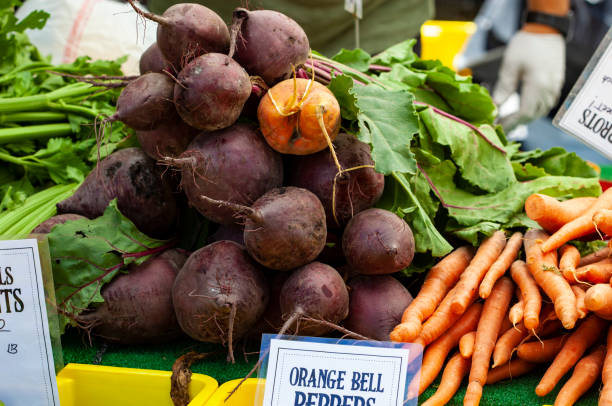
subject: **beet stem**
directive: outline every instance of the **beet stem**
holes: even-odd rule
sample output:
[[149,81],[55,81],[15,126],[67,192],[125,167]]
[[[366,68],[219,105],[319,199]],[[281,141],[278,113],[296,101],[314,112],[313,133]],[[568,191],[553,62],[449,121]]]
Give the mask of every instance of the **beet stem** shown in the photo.
[[372,64],[369,66],[369,70],[383,72],[390,72],[392,68],[385,66],[373,64]]
[[468,127],[475,132],[489,144],[494,148],[500,151],[504,155],[508,154],[505,149],[499,146],[489,139],[485,134],[481,132],[479,128],[468,122],[458,117],[444,111],[426,103],[418,101],[414,101],[414,104],[428,107],[432,109],[435,113],[450,119],[464,125]]
[[158,23],[158,24],[163,25],[169,25],[169,21],[165,18],[152,13],[146,12],[136,6],[134,0],[127,0],[128,2],[137,13],[141,16],[148,19]]
[[97,80],[102,81],[111,80],[130,81],[139,78],[140,76],[133,75],[131,76],[121,76],[101,75],[97,76],[91,75],[76,75],[68,73],[51,70],[46,70],[48,73],[65,77],[72,78],[79,80]]
[[241,29],[243,23],[248,17],[248,10],[241,8],[236,8],[232,14],[232,24],[230,30],[230,48],[228,54],[229,57],[232,58],[235,52],[237,39]]
[[235,364],[235,361],[233,349],[233,333],[234,323],[236,315],[236,307],[235,303],[231,303],[231,309],[228,324],[228,353],[229,361],[233,364]]
[[[260,357],[258,361],[249,372],[236,386],[228,395],[223,402],[227,402],[228,400],[238,389],[261,365],[263,361],[269,352],[268,348]],[[280,337],[284,335],[286,331],[290,328],[293,323],[298,320],[303,316],[303,312],[300,309],[291,315],[283,325],[281,329],[275,337]]]
[[[352,167],[338,172],[334,177],[332,189],[332,214],[337,225],[339,226],[341,225],[337,217],[336,210],[336,192],[337,182],[338,178],[348,172],[361,169],[370,168],[375,169],[375,165],[360,165],[358,166]],[[351,213],[352,218],[353,213]]]
[[232,202],[213,199],[208,197],[204,195],[200,195],[200,198],[211,204],[214,204],[219,206],[228,208],[232,210],[238,214],[244,215],[249,218],[253,221],[258,224],[263,224],[263,219],[261,215],[258,211],[251,208],[247,206]]

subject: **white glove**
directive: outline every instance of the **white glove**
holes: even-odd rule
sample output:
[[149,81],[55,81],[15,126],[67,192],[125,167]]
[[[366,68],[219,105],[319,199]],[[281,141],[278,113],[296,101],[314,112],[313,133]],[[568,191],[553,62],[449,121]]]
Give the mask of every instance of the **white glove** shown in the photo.
[[544,34],[519,31],[512,38],[505,51],[496,86],[493,95],[494,102],[498,105],[502,104],[517,90],[519,82],[522,82],[521,88],[520,107],[518,112],[502,118],[500,122],[507,132],[517,126],[547,115],[557,102],[563,85],[565,73],[565,40],[560,34]]

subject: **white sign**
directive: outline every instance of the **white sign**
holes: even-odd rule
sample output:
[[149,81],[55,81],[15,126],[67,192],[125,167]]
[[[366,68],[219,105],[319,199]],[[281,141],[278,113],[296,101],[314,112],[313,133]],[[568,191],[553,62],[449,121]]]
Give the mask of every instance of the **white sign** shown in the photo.
[[570,94],[564,105],[555,118],[555,124],[560,128],[568,132],[612,160],[612,29],[587,66],[581,77]]
[[362,19],[363,15],[363,4],[362,0],[345,0],[345,7],[344,5],[345,10],[355,16],[359,19]]
[[263,405],[268,406],[400,406],[404,404],[404,399],[410,350],[406,348],[394,348],[355,346],[315,342],[272,339],[270,343],[268,365]]
[[0,401],[7,406],[59,406],[57,387],[45,302],[42,275],[37,240],[36,239],[0,241]]

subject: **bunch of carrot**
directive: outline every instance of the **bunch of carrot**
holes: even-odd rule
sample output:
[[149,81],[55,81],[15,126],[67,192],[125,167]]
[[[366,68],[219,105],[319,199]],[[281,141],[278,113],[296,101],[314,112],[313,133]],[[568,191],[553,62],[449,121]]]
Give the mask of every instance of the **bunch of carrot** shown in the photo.
[[610,246],[584,257],[568,242],[582,238],[598,238],[603,233],[612,236],[612,188],[596,198],[577,198],[561,202],[547,195],[533,194],[525,202],[525,212],[543,228],[514,234],[508,239],[503,231],[498,231],[483,241],[478,248],[460,247],[444,258],[430,270],[419,293],[405,311],[400,324],[390,333],[393,341],[419,343],[425,347],[420,378],[409,385],[410,397],[418,396],[434,381],[451,351],[459,347],[446,363],[438,390],[422,405],[429,406],[446,404],[456,393],[465,375],[470,375],[463,405],[479,405],[484,385],[530,372],[540,363],[551,363],[535,390],[537,396],[544,396],[551,392],[564,375],[573,367],[574,371],[557,396],[555,405],[572,405],[601,377],[604,385],[600,395],[599,405],[612,405],[612,307],[612,259]]

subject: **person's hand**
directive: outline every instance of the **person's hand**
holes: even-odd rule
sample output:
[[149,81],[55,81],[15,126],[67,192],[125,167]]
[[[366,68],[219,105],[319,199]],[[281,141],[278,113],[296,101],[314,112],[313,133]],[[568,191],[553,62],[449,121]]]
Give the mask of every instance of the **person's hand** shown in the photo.
[[500,120],[501,125],[508,131],[521,124],[527,123],[548,114],[557,102],[563,85],[565,73],[565,40],[560,34],[547,34],[519,31],[511,40],[505,51],[496,86],[493,93],[493,99],[497,105],[503,104],[517,89],[521,81],[520,104],[519,111]]

